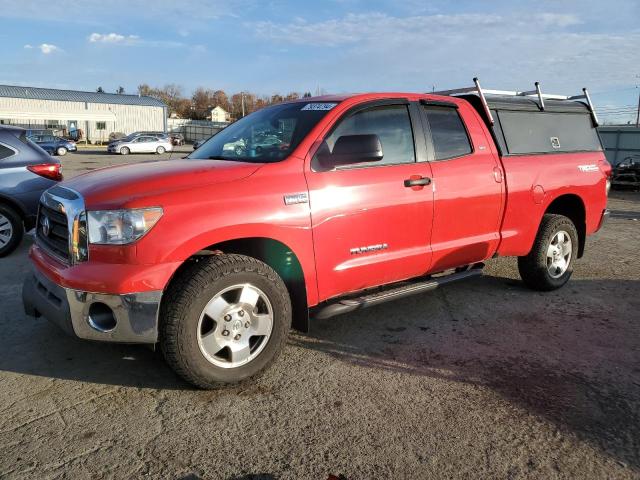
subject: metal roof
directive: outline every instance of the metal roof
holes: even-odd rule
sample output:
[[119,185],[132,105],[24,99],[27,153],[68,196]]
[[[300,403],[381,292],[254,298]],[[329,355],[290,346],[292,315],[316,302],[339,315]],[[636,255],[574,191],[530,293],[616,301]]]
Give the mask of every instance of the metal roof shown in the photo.
[[90,103],[135,105],[161,107],[167,106],[160,100],[152,97],[146,96],[90,92],[30,87],[22,86],[0,85],[0,97],[29,99],[59,101],[84,102]]

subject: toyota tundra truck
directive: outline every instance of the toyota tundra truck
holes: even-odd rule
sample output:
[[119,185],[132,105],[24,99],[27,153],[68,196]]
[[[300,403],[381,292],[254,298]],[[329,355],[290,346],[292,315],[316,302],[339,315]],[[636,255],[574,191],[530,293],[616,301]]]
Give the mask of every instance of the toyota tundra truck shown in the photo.
[[[50,319],[73,336],[88,340],[158,345],[169,365],[188,382],[205,389],[240,382],[266,369],[283,349],[291,327],[307,332],[312,318],[326,318],[435,289],[448,283],[479,276],[485,261],[498,256],[515,256],[523,283],[535,290],[548,291],[561,287],[570,279],[575,261],[583,255],[586,237],[600,229],[605,219],[610,172],[596,128],[597,119],[587,91],[575,98],[543,94],[538,83],[533,91],[511,92],[483,90],[476,79],[474,86],[436,94],[376,93],[305,98],[264,108],[241,119],[219,132],[184,159],[157,161],[104,168],[70,179],[47,190],[41,198],[34,244],[29,252],[33,267],[23,286],[23,304],[28,315]],[[267,145],[259,140],[267,136],[279,139]]]

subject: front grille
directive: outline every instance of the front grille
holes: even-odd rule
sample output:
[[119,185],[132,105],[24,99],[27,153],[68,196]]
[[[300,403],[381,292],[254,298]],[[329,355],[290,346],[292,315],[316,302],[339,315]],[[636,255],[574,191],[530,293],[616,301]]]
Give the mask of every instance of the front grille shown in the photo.
[[67,218],[65,214],[46,205],[42,202],[39,209],[36,232],[36,237],[42,247],[50,253],[68,263],[70,258],[69,245],[69,232]]

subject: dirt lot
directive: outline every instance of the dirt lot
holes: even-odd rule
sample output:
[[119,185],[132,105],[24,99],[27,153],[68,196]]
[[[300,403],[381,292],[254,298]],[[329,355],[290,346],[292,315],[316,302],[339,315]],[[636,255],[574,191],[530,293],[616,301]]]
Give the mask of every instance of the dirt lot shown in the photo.
[[[640,194],[615,194],[609,203],[614,215],[603,231],[589,239],[585,257],[577,263],[573,280],[562,290],[544,295],[523,288],[511,258],[491,261],[484,277],[358,313],[314,323],[310,334],[293,334],[281,359],[262,378],[246,386],[210,392],[196,391],[175,377],[156,353],[142,347],[95,344],[69,338],[43,320],[35,320],[23,315],[20,297],[22,279],[28,270],[26,255],[30,240],[0,265],[0,478],[33,478],[326,479],[330,473],[352,479],[435,478],[640,478]],[[122,159],[85,151],[63,158],[67,176]],[[124,158],[137,161],[158,156]]]

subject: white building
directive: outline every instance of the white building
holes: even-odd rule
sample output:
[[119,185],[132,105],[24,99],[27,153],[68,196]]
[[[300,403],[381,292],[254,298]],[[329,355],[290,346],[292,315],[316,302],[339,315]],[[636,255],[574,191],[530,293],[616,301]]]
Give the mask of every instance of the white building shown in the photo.
[[212,122],[216,122],[225,123],[230,121],[230,114],[220,106],[217,106],[211,110],[211,120]]
[[167,131],[167,106],[161,101],[155,98],[144,96],[76,91],[0,85],[0,124],[17,125],[33,129],[49,129],[60,130],[68,135],[73,136],[81,131],[83,139],[87,139],[91,142],[106,141],[111,132],[121,132],[127,134],[137,131]]

